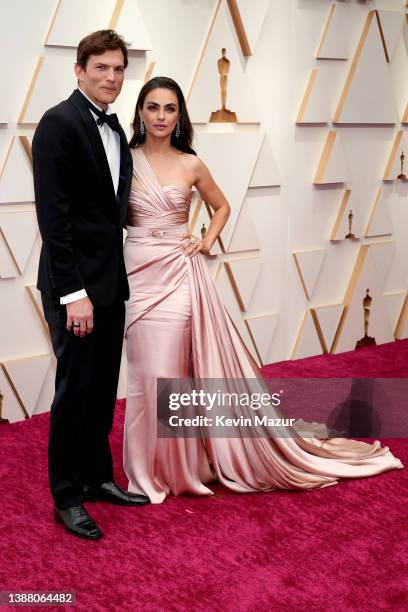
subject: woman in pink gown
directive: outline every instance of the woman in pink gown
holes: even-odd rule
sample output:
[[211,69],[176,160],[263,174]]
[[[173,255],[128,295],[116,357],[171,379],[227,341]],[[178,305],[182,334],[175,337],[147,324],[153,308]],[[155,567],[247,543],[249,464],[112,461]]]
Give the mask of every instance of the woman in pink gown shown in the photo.
[[[126,331],[128,368],[128,382],[124,442],[124,466],[129,482],[129,491],[144,493],[155,503],[160,503],[170,494],[212,495],[207,483],[216,480],[234,492],[269,491],[280,489],[303,490],[336,484],[339,479],[371,476],[395,468],[402,468],[402,463],[377,441],[372,444],[341,438],[321,439],[304,437],[291,428],[286,428],[286,435],[281,437],[242,437],[238,426],[234,438],[218,438],[204,434],[197,438],[164,438],[157,435],[157,378],[234,379],[261,379],[260,371],[245,346],[221,301],[202,254],[211,248],[229,216],[229,206],[207,169],[190,148],[192,131],[183,95],[178,85],[171,79],[157,77],[145,84],[138,98],[134,123],[134,134],[130,143],[134,166],[134,176],[130,198],[125,256],[131,295],[127,305]],[[188,237],[188,223],[193,184],[215,211],[204,241]]]

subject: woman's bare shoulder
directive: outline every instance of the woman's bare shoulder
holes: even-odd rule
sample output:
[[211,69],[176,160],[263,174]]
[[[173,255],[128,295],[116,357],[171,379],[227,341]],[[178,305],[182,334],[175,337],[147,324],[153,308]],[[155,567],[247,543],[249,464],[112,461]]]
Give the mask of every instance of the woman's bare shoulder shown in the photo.
[[181,154],[181,158],[186,167],[191,171],[197,173],[203,170],[205,166],[201,159],[197,155],[189,153],[183,153]]

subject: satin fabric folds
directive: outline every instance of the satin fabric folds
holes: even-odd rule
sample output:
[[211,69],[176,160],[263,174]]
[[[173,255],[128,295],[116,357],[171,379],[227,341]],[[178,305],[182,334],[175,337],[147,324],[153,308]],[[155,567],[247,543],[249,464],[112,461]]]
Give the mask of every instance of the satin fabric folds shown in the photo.
[[170,494],[212,495],[207,485],[215,479],[234,492],[268,491],[279,489],[304,490],[332,485],[342,478],[368,477],[395,468],[403,468],[402,463],[377,441],[371,444],[341,438],[321,439],[303,437],[291,429],[291,437],[249,438],[241,436],[238,425],[235,439],[206,437],[204,429],[202,438],[157,438],[157,378],[195,378],[260,379],[261,375],[222,303],[202,254],[189,259],[184,256],[185,242],[179,239],[187,230],[191,196],[190,190],[181,185],[161,186],[142,150],[133,149],[134,173],[138,187],[131,191],[128,220],[128,236],[125,243],[125,258],[131,295],[127,304],[126,329],[128,368],[128,384],[124,440],[124,466],[129,482],[129,491],[147,494],[153,503],[160,503]]

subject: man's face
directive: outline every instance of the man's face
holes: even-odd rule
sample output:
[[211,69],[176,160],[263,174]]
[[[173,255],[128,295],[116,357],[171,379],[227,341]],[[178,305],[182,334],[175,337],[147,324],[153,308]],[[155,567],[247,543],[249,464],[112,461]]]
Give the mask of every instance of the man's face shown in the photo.
[[79,82],[79,86],[84,92],[96,105],[106,109],[107,105],[115,101],[121,90],[124,78],[125,67],[123,54],[120,49],[106,51],[102,54],[89,56],[85,69],[76,63],[75,68],[75,72]]

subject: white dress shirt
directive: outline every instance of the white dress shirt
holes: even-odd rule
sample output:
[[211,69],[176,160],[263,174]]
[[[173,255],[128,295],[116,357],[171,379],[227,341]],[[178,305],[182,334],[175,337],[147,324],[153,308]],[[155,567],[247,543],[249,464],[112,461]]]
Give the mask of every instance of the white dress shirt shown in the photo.
[[[97,125],[99,130],[105,151],[111,174],[112,182],[116,194],[119,184],[120,162],[120,138],[118,133],[110,128],[106,122],[101,125]],[[60,303],[64,305],[88,296],[85,289],[82,289],[75,292],[60,297]],[[97,108],[102,111],[103,109],[97,105],[79,88],[77,89]],[[105,114],[111,114],[112,110],[109,104]],[[97,122],[98,117],[90,108],[90,112]]]

